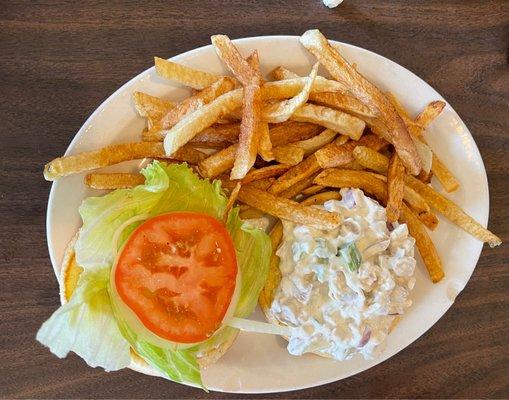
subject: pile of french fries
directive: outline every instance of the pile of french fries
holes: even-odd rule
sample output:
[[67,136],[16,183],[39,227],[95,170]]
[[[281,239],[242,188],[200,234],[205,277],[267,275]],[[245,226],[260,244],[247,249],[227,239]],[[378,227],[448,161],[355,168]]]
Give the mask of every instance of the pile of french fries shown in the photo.
[[[216,35],[211,38],[214,49],[234,76],[221,76],[201,71],[160,58],[155,58],[156,71],[162,77],[192,88],[194,93],[182,102],[176,103],[139,92],[134,92],[134,103],[139,115],[147,119],[147,127],[141,134],[141,142],[109,146],[99,150],[55,159],[46,165],[43,175],[50,180],[135,159],[162,159],[168,162],[186,162],[204,178],[219,179],[230,193],[229,206],[240,203],[242,218],[256,218],[266,213],[278,218],[323,229],[338,227],[342,217],[312,206],[339,197],[338,189],[346,187],[360,188],[386,206],[388,222],[406,222],[433,282],[439,282],[444,275],[440,259],[427,231],[436,229],[439,222],[436,211],[480,240],[494,246],[501,244],[500,239],[463,212],[456,204],[437,192],[429,183],[433,175],[448,193],[459,189],[459,182],[428,146],[425,138],[426,128],[443,110],[445,102],[433,101],[414,119],[392,94],[382,92],[358,72],[355,66],[349,64],[318,30],[309,30],[299,40],[318,60],[306,77],[301,77],[281,66],[272,71],[269,81],[261,75],[257,51],[244,58],[226,35]],[[118,173],[114,174],[92,173],[86,176],[84,184],[97,189],[129,188],[144,182],[140,174]],[[332,78],[318,76],[319,63],[325,67]]]

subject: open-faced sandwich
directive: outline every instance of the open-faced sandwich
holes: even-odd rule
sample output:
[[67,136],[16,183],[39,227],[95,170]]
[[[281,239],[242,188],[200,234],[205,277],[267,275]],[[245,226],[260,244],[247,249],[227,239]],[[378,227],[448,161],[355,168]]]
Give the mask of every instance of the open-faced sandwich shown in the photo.
[[[109,371],[129,366],[146,371],[147,364],[171,380],[203,386],[200,369],[217,360],[232,344],[239,329],[282,335],[288,339],[288,351],[295,356],[310,352],[343,361],[359,354],[369,359],[376,356],[397,320],[411,304],[417,249],[432,282],[439,282],[444,276],[443,264],[427,231],[436,229],[440,214],[481,241],[497,246],[501,240],[461,210],[459,206],[430,186],[433,175],[447,193],[458,189],[459,182],[425,142],[426,127],[447,105],[442,101],[433,101],[413,119],[392,94],[382,92],[360,74],[318,30],[307,31],[300,41],[328,71],[333,79],[318,75],[318,62],[304,78],[281,66],[273,70],[269,82],[261,75],[257,51],[245,58],[224,34],[211,37],[218,55],[235,76],[218,76],[156,57],[156,73],[194,89],[192,96],[178,103],[139,92],[134,93],[135,108],[148,122],[139,142],[113,145],[94,151],[57,158],[45,166],[45,178],[51,180],[131,160],[153,159],[140,173],[89,173],[84,183],[91,188],[114,190],[102,197],[85,198],[79,211],[84,224],[68,247],[60,280],[62,305],[41,328],[36,338],[61,358],[73,350],[92,366],[99,366]],[[270,324],[247,319],[257,304],[258,298]],[[271,225],[270,239],[263,231]]]

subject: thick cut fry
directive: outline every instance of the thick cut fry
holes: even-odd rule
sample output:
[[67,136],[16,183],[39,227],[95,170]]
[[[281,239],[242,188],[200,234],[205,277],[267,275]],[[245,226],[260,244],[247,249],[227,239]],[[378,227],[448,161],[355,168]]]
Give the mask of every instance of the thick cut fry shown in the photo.
[[222,77],[210,86],[189,97],[174,107],[160,120],[159,125],[160,129],[167,129],[179,122],[184,116],[193,112],[216,99],[218,97],[225,93],[229,92],[235,88],[235,79],[228,77]]
[[317,172],[312,175],[301,180],[294,184],[290,187],[279,193],[278,196],[289,199],[293,199],[297,196],[302,195],[302,192],[307,189],[313,185],[314,178],[318,175],[319,172]]
[[84,181],[85,185],[94,189],[111,190],[127,188],[131,188],[142,184],[145,182],[145,178],[142,174],[136,173],[94,173],[86,175]]
[[290,167],[290,165],[278,164],[276,165],[272,165],[254,170],[252,170],[243,178],[242,183],[245,184],[255,181],[259,180],[273,177],[278,176],[282,174],[287,171]]
[[281,101],[267,106],[264,110],[264,119],[271,123],[279,123],[287,121],[295,112],[298,109],[307,102],[311,89],[317,74],[319,64],[317,62],[313,67],[306,83],[300,93],[290,99]]
[[[377,178],[372,174],[367,172],[353,171],[346,171],[335,169],[328,169],[319,174],[315,180],[315,183],[325,186],[338,188],[349,187],[359,188],[373,195],[385,205],[387,198],[387,191],[386,186],[383,181]],[[407,206],[403,204],[401,210],[400,220],[407,224],[410,234],[416,241],[416,245],[419,251],[430,276],[432,281],[435,283],[441,280],[444,275],[441,262],[437,252],[423,225]]]
[[339,200],[341,197],[340,193],[336,191],[326,191],[328,192],[323,192],[309,197],[300,202],[302,203],[301,204],[309,206],[312,205],[320,205],[329,200]]
[[290,169],[284,174],[278,178],[274,184],[269,188],[269,192],[274,194],[278,194],[289,188],[298,182],[308,178],[320,170],[320,167],[318,163],[314,154],[312,154],[300,163]]
[[238,197],[239,192],[242,186],[240,182],[239,181],[231,191],[225,208],[223,218],[223,222],[226,224],[230,210],[232,209]]
[[427,228],[431,230],[435,230],[439,223],[439,221],[436,215],[430,212],[417,213],[414,209],[410,207],[412,211],[416,214],[418,218]]
[[290,119],[295,121],[306,122],[310,122],[319,125],[345,135],[357,141],[361,136],[366,126],[364,122],[360,119],[338,110],[312,104],[305,104],[294,112]]
[[489,231],[468,215],[457,205],[437,192],[431,187],[423,183],[414,177],[406,176],[405,179],[405,183],[421,195],[430,206],[434,208],[454,223],[467,232],[481,241],[487,242],[492,248],[501,244],[501,239]]
[[264,130],[262,119],[262,107],[261,90],[259,84],[252,84],[244,88],[243,111],[242,119],[240,128],[239,145],[233,167],[230,175],[232,179],[242,179],[248,172],[250,168],[254,165],[258,151],[261,130]]
[[164,136],[164,148],[167,155],[170,156],[177,150],[196,136],[200,132],[207,128],[217,121],[220,116],[236,109],[241,104],[242,98],[242,90],[234,90],[222,95],[207,105],[186,116],[170,129],[160,133]]
[[282,240],[283,234],[283,227],[281,221],[278,221],[274,226],[269,234],[271,241],[272,251],[269,268],[269,276],[274,277],[274,279],[272,279],[265,284],[259,296],[259,302],[261,307],[265,310],[270,308],[276,291],[281,280],[282,276],[279,266],[280,261],[278,256],[275,254]]
[[344,111],[357,117],[370,124],[376,116],[368,107],[354,97],[343,93],[335,92],[322,92],[320,93],[311,93],[309,97],[309,101],[324,106]]
[[175,106],[175,104],[171,102],[148,94],[143,92],[135,91],[133,94],[133,98],[136,109],[140,116],[150,118],[154,120],[158,120],[162,118],[165,114]]
[[427,127],[430,123],[440,115],[447,104],[443,101],[433,101],[427,105],[423,111],[419,114],[415,121],[418,124],[422,125],[423,127]]
[[282,124],[272,125],[270,128],[270,136],[273,146],[279,146],[299,141],[310,139],[320,133],[323,129],[322,127],[314,124],[302,122],[288,121]]
[[275,147],[273,150],[274,157],[277,162],[284,164],[291,165],[291,166],[296,165],[302,161],[304,157],[304,150],[296,145],[290,144],[288,145]]
[[331,143],[318,150],[315,154],[318,164],[323,168],[327,168],[340,167],[352,162],[354,158],[353,154],[356,147],[363,146],[378,150],[380,150],[388,144],[385,140],[373,134],[363,135],[358,141],[350,141],[340,145],[335,143]]
[[433,283],[436,283],[443,279],[444,275],[441,260],[432,241],[423,225],[411,210],[404,204],[403,204],[400,217],[401,222],[406,223],[410,234],[416,241],[416,247],[417,247]]
[[320,229],[334,229],[340,224],[341,220],[340,216],[336,214],[310,207],[303,206],[296,202],[290,200],[277,197],[267,192],[248,186],[242,188],[239,193],[239,200],[266,213],[282,219],[288,220],[296,223],[311,226]]
[[235,144],[221,150],[207,158],[199,163],[198,168],[201,176],[208,178],[213,178],[218,176],[232,168],[234,164],[235,158],[236,153],[238,148],[238,144]]
[[365,146],[358,146],[353,149],[352,154],[356,161],[358,162],[366,168],[383,174],[386,173],[389,165],[389,161],[387,157],[381,154],[376,150],[369,148]]
[[390,159],[387,175],[388,199],[386,209],[388,222],[394,222],[398,221],[401,208],[403,202],[405,182],[404,184],[405,168],[401,162],[398,155],[395,152]]
[[325,37],[317,30],[309,30],[301,36],[300,41],[325,67],[333,77],[347,87],[349,92],[359,100],[369,107],[382,121],[388,130],[380,132],[386,140],[393,144],[405,166],[411,174],[416,175],[420,172],[421,166],[420,158],[404,123],[390,102],[378,88],[367,80],[350,65],[340,54],[337,49],[330,45]]
[[[147,158],[170,158],[165,155],[162,143],[144,142],[130,143],[108,146],[96,151],[86,152],[74,155],[57,158],[45,165],[44,174],[46,180],[52,181],[64,176],[117,164],[124,161]],[[174,153],[171,158],[176,160],[189,162],[195,164],[204,159],[205,155],[197,150],[187,147],[185,147],[179,151]]]
[[201,90],[211,85],[216,81],[221,78],[220,76],[201,71],[167,60],[157,57],[154,58],[156,71],[160,77],[181,83],[194,89]]
[[[321,133],[309,139],[304,140],[290,143],[292,144],[281,146],[279,146],[273,150],[276,152],[279,151],[295,151],[300,155],[299,149],[303,150],[302,151],[302,157],[298,162],[302,161],[303,157],[313,153],[324,146],[332,142],[337,135],[337,133],[329,129],[326,129]],[[276,161],[283,162],[279,160],[276,155]],[[295,156],[296,160],[299,157]]]
[[321,191],[324,190],[324,187],[320,185],[313,185],[308,188],[307,188],[302,191],[302,195],[307,196],[313,195],[316,194]]

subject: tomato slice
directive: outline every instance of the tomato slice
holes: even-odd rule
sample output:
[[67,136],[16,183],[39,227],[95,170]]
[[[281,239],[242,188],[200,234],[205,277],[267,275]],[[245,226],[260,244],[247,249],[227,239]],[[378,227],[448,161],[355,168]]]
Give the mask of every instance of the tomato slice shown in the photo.
[[191,212],[174,212],[149,219],[137,228],[128,239],[118,258],[114,273],[115,288],[120,298],[136,315],[145,327],[160,337],[177,343],[193,343],[205,340],[219,328],[232,299],[235,289],[238,270],[233,242],[228,232],[221,223],[209,215]]

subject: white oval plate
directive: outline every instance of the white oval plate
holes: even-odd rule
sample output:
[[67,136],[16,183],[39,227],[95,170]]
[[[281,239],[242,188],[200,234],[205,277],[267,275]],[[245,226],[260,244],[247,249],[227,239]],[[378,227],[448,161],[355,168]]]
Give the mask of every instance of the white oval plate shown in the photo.
[[[345,362],[338,362],[312,355],[295,357],[287,354],[285,340],[269,335],[241,333],[232,348],[215,364],[204,371],[204,383],[212,390],[242,393],[280,392],[315,386],[339,380],[361,372],[391,357],[419,338],[447,311],[470,278],[481,252],[482,244],[442,218],[439,227],[431,235],[443,262],[446,278],[433,286],[420,259],[416,275],[417,283],[412,293],[413,304],[389,337],[385,351],[378,359],[367,361],[359,357]],[[159,78],[152,67],[124,85],[108,98],[88,119],[71,142],[66,155],[96,149],[114,143],[138,141],[145,121],[137,115],[132,102],[132,92],[137,90],[178,100],[189,94],[188,90]],[[427,138],[439,157],[444,160],[461,183],[461,189],[449,196],[483,225],[487,224],[489,208],[488,184],[483,163],[477,147],[468,129],[454,110],[448,104],[441,116],[430,125]],[[388,90],[395,94],[412,114],[419,112],[429,101],[443,99],[434,89],[414,74],[397,64],[377,54],[348,44],[336,43],[349,61],[357,64],[359,71],[383,90]],[[84,197],[103,193],[84,187],[83,174],[62,178],[53,183],[49,198],[47,214],[47,233],[50,256],[57,277],[66,245],[81,225],[78,208]],[[307,74],[314,60],[300,44],[296,36],[268,36],[235,40],[236,44],[245,56],[255,49],[259,52],[263,72],[267,73],[281,64],[300,74]],[[172,60],[218,74],[226,71],[210,45],[176,56]],[[124,171],[137,168],[139,163],[132,162],[106,169]],[[258,311],[252,317],[263,320],[262,314]]]

